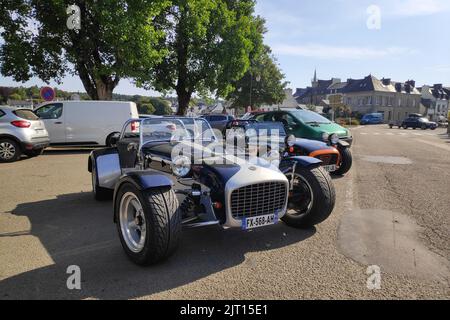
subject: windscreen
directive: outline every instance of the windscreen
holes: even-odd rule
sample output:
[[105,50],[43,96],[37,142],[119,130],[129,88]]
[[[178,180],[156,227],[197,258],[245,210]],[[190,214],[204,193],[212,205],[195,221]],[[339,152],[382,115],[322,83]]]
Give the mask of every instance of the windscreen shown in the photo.
[[296,117],[302,121],[307,124],[311,123],[326,124],[330,124],[330,120],[314,112],[309,111],[305,110],[297,110],[292,112]]
[[170,119],[163,118],[159,119],[145,119],[140,123],[139,130],[140,134],[142,138],[142,143],[145,144],[151,142],[180,141],[184,139],[190,139],[191,135],[181,121],[176,119]]

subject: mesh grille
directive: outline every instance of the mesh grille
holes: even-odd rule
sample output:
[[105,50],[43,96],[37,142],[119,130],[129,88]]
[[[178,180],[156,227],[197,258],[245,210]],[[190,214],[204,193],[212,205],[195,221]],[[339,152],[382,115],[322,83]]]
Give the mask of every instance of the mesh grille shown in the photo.
[[255,184],[238,189],[232,192],[231,199],[231,208],[232,216],[236,219],[273,214],[280,212],[285,208],[287,195],[287,187],[285,183],[279,182],[269,182],[267,183]]

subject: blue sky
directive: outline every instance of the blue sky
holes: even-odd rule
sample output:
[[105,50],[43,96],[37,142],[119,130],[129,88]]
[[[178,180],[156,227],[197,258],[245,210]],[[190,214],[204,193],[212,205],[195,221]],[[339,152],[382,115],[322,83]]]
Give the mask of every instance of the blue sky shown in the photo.
[[[268,31],[265,42],[271,46],[281,68],[292,88],[308,86],[316,68],[320,79],[336,77],[343,79],[351,78],[360,78],[372,74],[379,78],[388,77],[397,81],[416,80],[418,85],[440,83],[450,86],[450,0],[305,0],[258,0],[257,13],[266,19]],[[136,88],[133,84],[126,80],[122,80],[115,92],[126,94],[143,94],[150,95],[155,93]],[[84,91],[79,78],[67,77],[59,88],[72,91]],[[21,84],[0,76],[0,85],[16,86]],[[37,79],[33,79],[24,85],[44,84]]]

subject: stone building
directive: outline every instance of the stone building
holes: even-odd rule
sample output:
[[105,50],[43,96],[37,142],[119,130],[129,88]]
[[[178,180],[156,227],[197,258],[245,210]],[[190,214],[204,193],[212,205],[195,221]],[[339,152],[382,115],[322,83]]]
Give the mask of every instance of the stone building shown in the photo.
[[361,114],[374,113],[383,113],[385,122],[394,121],[400,121],[407,117],[410,113],[417,113],[424,114],[426,110],[421,103],[421,93],[416,87],[415,81],[411,80],[404,82],[395,82],[390,79],[384,78],[380,80],[373,76],[369,75],[363,79],[348,79],[346,85],[342,90],[343,102],[346,106],[350,107],[353,112],[357,112]]
[[427,109],[427,116],[430,120],[435,121],[439,121],[440,119],[447,118],[449,107],[449,101],[450,91],[441,84],[436,84],[432,86],[425,85],[420,89],[422,97],[422,103]]
[[420,90],[416,86],[415,81],[411,80],[404,82],[396,82],[386,78],[380,80],[375,77],[370,75],[362,79],[348,79],[344,82],[337,78],[333,78],[329,80],[318,80],[316,72],[309,88],[297,89],[294,97],[299,104],[315,105],[320,106],[329,105],[329,108],[344,107],[360,114],[375,113],[383,113],[385,122],[394,121],[400,121],[412,113],[426,114],[427,109],[422,103],[422,95]]

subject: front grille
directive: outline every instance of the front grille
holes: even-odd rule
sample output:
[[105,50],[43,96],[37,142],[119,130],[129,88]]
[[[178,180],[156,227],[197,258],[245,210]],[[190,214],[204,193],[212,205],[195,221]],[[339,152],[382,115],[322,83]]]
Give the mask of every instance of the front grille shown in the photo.
[[231,195],[231,211],[233,218],[238,219],[242,218],[259,216],[280,213],[286,207],[287,191],[287,185],[282,182],[269,182],[267,183],[263,183],[247,186],[233,191]]
[[326,155],[321,155],[316,158],[320,160],[324,163],[321,165],[336,165],[338,161],[338,155],[334,154],[324,154]]

